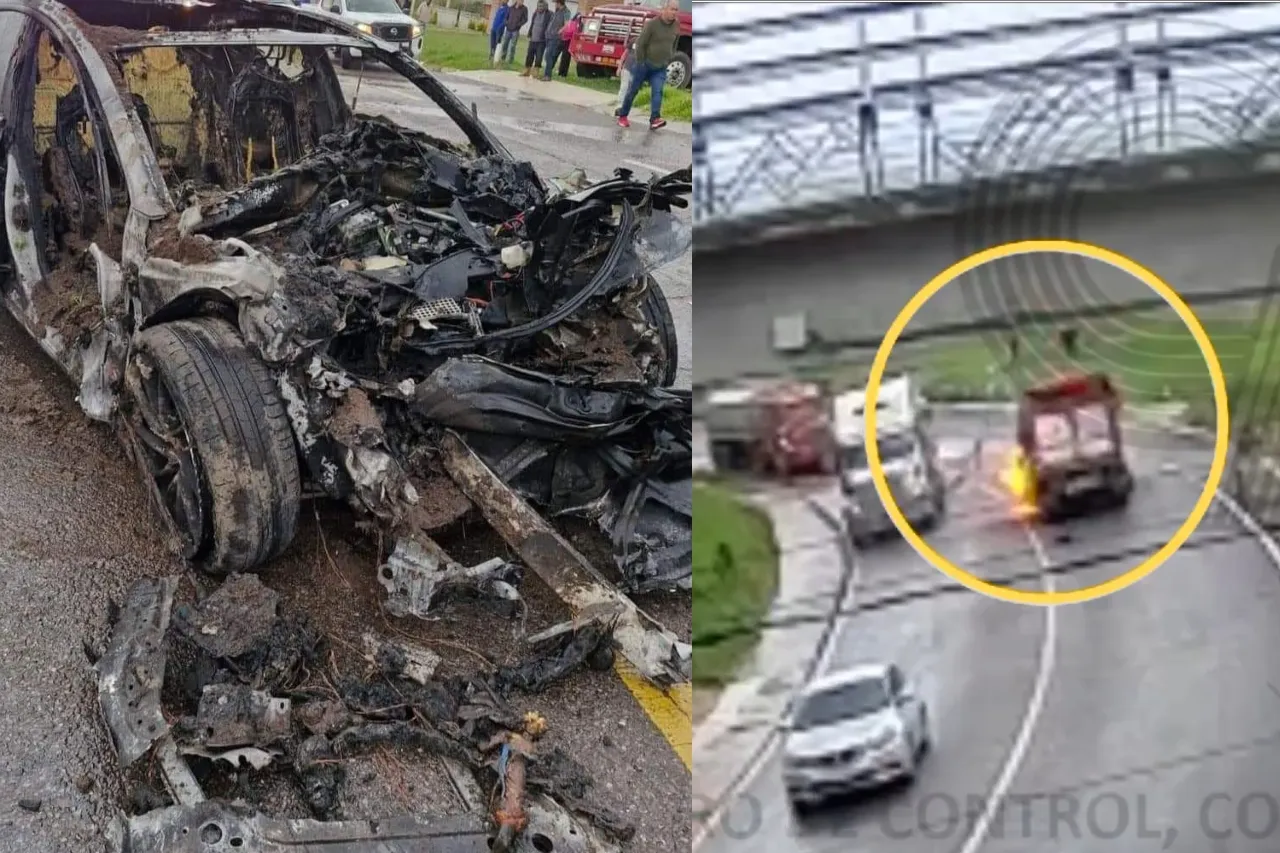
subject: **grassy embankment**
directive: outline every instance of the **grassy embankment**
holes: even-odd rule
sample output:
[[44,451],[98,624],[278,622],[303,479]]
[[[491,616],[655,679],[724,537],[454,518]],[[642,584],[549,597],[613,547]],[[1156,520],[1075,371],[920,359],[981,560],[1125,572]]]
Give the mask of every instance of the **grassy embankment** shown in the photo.
[[731,682],[758,640],[754,634],[736,636],[722,642],[700,643],[698,639],[756,624],[767,614],[777,586],[778,556],[770,521],[764,512],[745,503],[727,486],[701,480],[694,485],[694,571],[693,624],[695,687],[717,687]]
[[[910,368],[918,373],[930,397],[939,401],[991,401],[1012,399],[1016,389],[1061,373],[1077,370],[1102,370],[1118,381],[1127,401],[1136,404],[1187,402],[1192,423],[1210,427],[1214,422],[1212,388],[1206,363],[1191,332],[1172,311],[1166,311],[1090,320],[1080,325],[1077,358],[1068,358],[1053,329],[1025,329],[1018,331],[1019,351],[1017,360],[1010,363],[1008,333],[930,341],[926,344],[903,345],[891,360],[890,370]],[[1280,306],[1260,309],[1256,314],[1205,312],[1201,317],[1226,375],[1233,416],[1237,422],[1280,418],[1280,407],[1270,412],[1270,401],[1280,393]],[[838,384],[852,387],[865,380],[866,363],[835,368]]]
[[[465,71],[492,69],[488,47],[488,34],[474,31],[429,27],[426,32],[421,60],[429,69]],[[667,86],[664,90],[663,114],[668,120],[692,120],[692,90],[675,90]],[[561,82],[610,93],[618,92],[619,82],[616,77],[598,78],[578,78],[575,64],[571,66],[569,74],[566,78],[555,77],[554,81]],[[647,87],[638,94],[635,103],[635,111],[643,118],[647,117],[650,93]],[[515,75],[522,71],[527,40],[522,37],[516,64],[507,73]]]

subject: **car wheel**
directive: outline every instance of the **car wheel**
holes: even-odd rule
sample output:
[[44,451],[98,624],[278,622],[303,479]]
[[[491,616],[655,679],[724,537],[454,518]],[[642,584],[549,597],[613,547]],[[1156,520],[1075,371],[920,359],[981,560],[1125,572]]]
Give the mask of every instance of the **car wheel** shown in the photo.
[[662,352],[660,363],[656,363],[650,370],[657,375],[651,378],[663,387],[670,387],[675,383],[679,368],[679,346],[675,323],[668,299],[657,281],[651,276],[647,276],[645,294],[640,305],[641,311],[646,320],[656,331]]
[[811,814],[814,807],[810,802],[793,797],[789,798],[789,805],[792,816],[798,822],[807,819]]
[[297,527],[301,489],[299,464],[291,426],[274,379],[264,363],[251,353],[228,322],[212,318],[198,318],[159,325],[142,332],[128,369],[127,436],[136,461],[142,469],[159,515],[179,542],[183,558],[214,575],[253,570],[280,554],[291,543]]
[[692,82],[692,59],[687,53],[677,52],[673,56],[667,68],[667,76],[666,85],[676,89],[686,89],[690,87]]

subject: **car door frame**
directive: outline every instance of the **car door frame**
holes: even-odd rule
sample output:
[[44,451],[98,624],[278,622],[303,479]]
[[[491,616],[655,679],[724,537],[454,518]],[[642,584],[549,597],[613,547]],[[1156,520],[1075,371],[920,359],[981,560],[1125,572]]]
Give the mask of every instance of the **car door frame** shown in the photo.
[[[163,177],[138,115],[128,106],[101,54],[67,8],[51,0],[0,0],[0,12],[22,14],[24,31],[38,36],[19,40],[19,50],[27,52],[24,63],[16,52],[9,69],[34,75],[40,30],[46,31],[60,52],[72,65],[92,129],[104,211],[112,201],[104,153],[110,145],[129,199],[119,258],[112,258],[95,242],[89,250],[95,262],[98,291],[105,318],[118,300],[125,298],[123,269],[136,268],[144,261],[150,224],[173,212]],[[23,80],[7,74],[0,97],[0,115],[7,116],[3,138],[5,171],[4,212],[6,239],[14,264],[15,285],[5,295],[5,305],[43,349],[82,389],[82,407],[90,417],[108,422],[114,409],[114,395],[103,387],[103,378],[112,371],[107,361],[119,362],[114,368],[123,369],[124,348],[120,329],[102,328],[83,346],[70,345],[36,312],[34,289],[53,272],[33,236],[25,241],[15,239],[21,204],[31,205],[30,187],[40,185],[34,162],[34,146],[25,158],[15,148],[22,143],[15,114],[31,98],[19,97],[19,86],[29,88],[34,99],[34,76]]]

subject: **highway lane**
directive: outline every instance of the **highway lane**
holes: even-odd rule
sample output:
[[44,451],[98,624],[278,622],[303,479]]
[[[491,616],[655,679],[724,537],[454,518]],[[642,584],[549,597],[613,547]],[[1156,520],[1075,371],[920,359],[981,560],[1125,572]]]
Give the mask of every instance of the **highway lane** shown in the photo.
[[[1280,802],[1275,746],[1232,747],[1274,733],[1280,722],[1280,664],[1268,662],[1280,636],[1280,576],[1260,546],[1217,503],[1190,546],[1140,584],[1101,601],[1051,610],[1001,603],[964,591],[866,612],[846,622],[830,666],[886,657],[904,664],[933,711],[936,745],[914,786],[839,803],[799,825],[788,814],[777,755],[766,761],[731,812],[730,825],[713,834],[699,853],[754,853],[778,849],[836,853],[854,846],[860,851],[1071,851],[1168,849],[1178,851],[1275,851],[1280,829],[1257,841],[1241,836],[1265,828],[1267,801],[1254,796],[1246,827],[1236,817],[1239,800],[1256,791]],[[1147,543],[1154,549],[1181,524],[1202,484],[1208,453],[1146,432],[1132,442],[1140,482],[1128,511],[1038,532],[1033,538],[1008,520],[1000,498],[986,487],[1002,449],[988,441],[983,468],[957,490],[952,518],[930,539],[940,552],[979,574],[994,578],[1049,563],[1098,559],[1097,566],[1054,579],[1061,587],[1100,581],[1132,565],[1136,559],[1109,560],[1106,555]],[[901,542],[864,554],[859,600],[863,605],[890,591],[923,588],[947,581]],[[993,425],[978,418],[943,418],[938,433],[957,440],[990,433]],[[984,809],[994,791],[1008,796],[1001,810]],[[1237,541],[1201,546],[1208,538],[1239,532]],[[1219,847],[1206,830],[1235,832]],[[1073,804],[1077,811],[1074,827],[1067,817]],[[1203,805],[1211,825],[1201,826]]]
[[[1273,653],[1280,644],[1280,576],[1255,539],[1215,544],[1217,538],[1242,529],[1221,504],[1217,502],[1188,545],[1148,579],[1107,599],[1061,610],[1055,670],[1036,731],[1013,784],[1002,837],[980,847],[983,853],[1054,851],[1227,851],[1245,853],[1280,850],[1280,694],[1280,658]],[[1148,481],[1130,512],[1077,525],[1071,542],[1045,544],[1051,559],[1064,560],[1121,549],[1169,535],[1189,512],[1203,481],[1204,454],[1190,454],[1173,444],[1141,450],[1146,459],[1183,468]],[[1096,583],[1133,564],[1132,557],[1123,562],[1105,561],[1071,579],[1077,584]],[[1236,809],[1249,798],[1242,821]]]

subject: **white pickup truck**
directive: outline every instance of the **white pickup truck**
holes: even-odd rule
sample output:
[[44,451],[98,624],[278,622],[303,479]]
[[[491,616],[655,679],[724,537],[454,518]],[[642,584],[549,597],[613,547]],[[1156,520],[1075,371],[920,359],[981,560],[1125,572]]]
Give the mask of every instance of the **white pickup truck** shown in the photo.
[[[317,6],[353,25],[363,33],[399,46],[400,50],[416,58],[420,57],[423,45],[424,26],[407,13],[396,0],[311,0],[312,4]],[[343,49],[338,57],[342,68],[349,68],[363,59],[359,49]]]
[[[881,463],[898,506],[909,522],[919,530],[929,530],[938,523],[946,509],[946,480],[939,465],[937,448],[928,430],[931,409],[911,377],[903,375],[882,382],[876,405],[877,421],[877,441]],[[862,547],[895,532],[896,528],[876,491],[866,451],[866,389],[858,389],[836,396],[833,402],[833,420],[840,457],[840,487],[845,499],[844,512],[846,529],[856,545]]]

